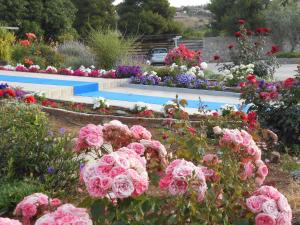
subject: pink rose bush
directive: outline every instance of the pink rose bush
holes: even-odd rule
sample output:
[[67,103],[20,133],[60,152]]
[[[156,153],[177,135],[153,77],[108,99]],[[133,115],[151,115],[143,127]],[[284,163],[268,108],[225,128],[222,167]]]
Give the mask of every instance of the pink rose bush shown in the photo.
[[255,221],[255,225],[291,225],[292,217],[292,211],[288,201],[285,196],[280,193],[277,189],[271,186],[261,186],[252,196],[246,199],[246,203],[247,207],[252,213],[256,214]]
[[86,209],[81,208],[77,208],[71,204],[65,204],[61,206],[56,210],[56,211],[48,213],[39,218],[36,222],[35,225],[64,225],[68,224],[73,225],[91,225],[93,224]]
[[122,199],[130,197],[130,196],[135,197],[140,195],[144,193],[148,188],[149,183],[148,174],[146,168],[146,162],[144,158],[137,154],[135,150],[128,148],[124,147],[110,154],[105,155],[95,162],[91,162],[84,166],[82,173],[83,180],[88,191],[90,195],[94,198],[103,198],[105,197]]
[[[230,149],[239,157],[241,168],[241,172],[240,176],[241,180],[247,180],[248,178],[255,177],[255,182],[256,180],[257,185],[262,185],[265,179],[268,174],[268,168],[265,163],[261,159],[261,150],[257,146],[251,135],[247,132],[243,130],[233,129],[222,129],[222,135],[219,141],[220,146]],[[218,132],[219,134],[219,129]]]
[[195,166],[192,162],[189,162],[183,159],[178,159],[173,161],[172,161],[165,171],[166,175],[160,180],[159,185],[161,189],[166,190],[172,195],[182,195],[186,193],[190,188],[197,192],[197,198],[200,203],[204,200],[207,187],[206,183],[205,176],[200,167]]
[[17,220],[15,220],[7,218],[1,218],[0,216],[0,225],[23,225]]
[[23,219],[23,224],[30,224],[31,219],[41,214],[45,211],[48,210],[49,206],[54,207],[58,207],[61,203],[62,202],[58,199],[50,199],[47,195],[40,193],[35,193],[33,194],[28,196],[23,199],[16,207],[14,213],[17,216],[21,216]]
[[88,124],[88,125],[80,129],[78,138],[75,139],[75,151],[78,152],[79,152],[84,149],[96,148],[100,148],[103,144],[104,140],[103,139],[103,135],[102,128],[103,127],[92,124]]

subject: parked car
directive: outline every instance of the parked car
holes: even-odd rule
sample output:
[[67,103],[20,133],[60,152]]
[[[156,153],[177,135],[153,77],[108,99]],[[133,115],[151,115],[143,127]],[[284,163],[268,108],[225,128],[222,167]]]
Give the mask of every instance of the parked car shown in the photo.
[[165,48],[154,48],[150,50],[148,54],[148,60],[150,61],[151,65],[158,64],[165,64],[165,59],[168,53],[168,50]]

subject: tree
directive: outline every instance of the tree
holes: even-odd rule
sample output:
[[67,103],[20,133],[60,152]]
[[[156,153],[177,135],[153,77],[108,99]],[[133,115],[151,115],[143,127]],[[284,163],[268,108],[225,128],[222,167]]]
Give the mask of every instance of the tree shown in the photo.
[[78,9],[74,26],[77,31],[83,36],[87,36],[90,31],[96,29],[102,29],[115,28],[116,24],[116,10],[113,4],[114,0],[72,0],[77,9]]
[[72,32],[74,28],[72,28],[75,17],[76,9],[71,1],[72,0],[53,0],[49,1],[39,0],[0,0],[0,21],[1,21],[10,26],[16,26],[20,28],[18,34],[21,36],[28,32],[33,32],[39,35],[44,35],[46,39],[57,39],[61,35],[65,33]]
[[119,21],[119,28],[123,34],[129,35],[144,34],[157,34],[176,33],[180,33],[180,28],[178,24],[173,21],[175,13],[175,8],[171,7],[167,0],[125,0],[124,2],[119,4],[117,8],[118,13],[120,18]]
[[208,4],[208,9],[213,13],[214,17],[214,21],[212,24],[212,30],[219,32],[225,32],[225,34],[231,34],[239,28],[237,23],[238,19],[243,19],[247,20],[247,25],[248,23],[250,29],[264,25],[264,16],[263,11],[267,6],[271,0],[211,0],[211,4]]
[[293,52],[295,48],[300,42],[300,7],[297,3],[291,2],[287,3],[284,8],[281,4],[281,1],[275,1],[273,0],[270,6],[266,12],[267,21],[269,26],[272,30],[271,36],[274,42],[278,45],[282,47],[284,42],[287,41],[290,45],[290,51]]

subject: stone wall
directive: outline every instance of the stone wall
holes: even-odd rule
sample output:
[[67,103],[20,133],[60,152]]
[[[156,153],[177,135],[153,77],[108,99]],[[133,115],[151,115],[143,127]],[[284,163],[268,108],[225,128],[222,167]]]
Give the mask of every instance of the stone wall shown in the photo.
[[[202,48],[203,56],[203,60],[208,62],[212,62],[213,60],[214,55],[218,55],[221,57],[221,61],[225,62],[230,60],[228,45],[231,44],[235,44],[236,39],[233,37],[207,37],[203,39],[203,50]],[[290,49],[290,45],[286,42],[283,46],[283,50],[285,51],[289,51]],[[271,48],[273,42],[269,39],[267,42],[267,48]],[[300,45],[298,45],[295,50],[296,51],[300,51]]]

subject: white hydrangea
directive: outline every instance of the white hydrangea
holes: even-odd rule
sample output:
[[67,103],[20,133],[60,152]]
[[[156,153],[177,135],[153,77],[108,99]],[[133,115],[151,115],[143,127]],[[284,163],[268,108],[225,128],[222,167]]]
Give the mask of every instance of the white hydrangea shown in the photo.
[[6,71],[7,70],[14,71],[15,69],[15,67],[11,65],[7,65],[3,67]]
[[206,70],[208,68],[208,64],[206,62],[202,62],[200,65],[200,66],[202,70]]

